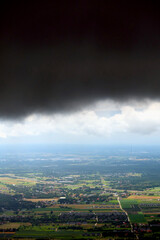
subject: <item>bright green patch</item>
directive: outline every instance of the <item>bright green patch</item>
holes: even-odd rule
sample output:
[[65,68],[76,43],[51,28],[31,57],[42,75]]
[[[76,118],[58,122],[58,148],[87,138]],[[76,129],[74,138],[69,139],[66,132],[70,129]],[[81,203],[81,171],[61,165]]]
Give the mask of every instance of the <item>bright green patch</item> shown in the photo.
[[137,203],[138,205],[137,200],[133,200],[125,199],[124,200],[120,200],[122,207],[122,208],[127,209],[132,208],[133,205],[137,205]]
[[142,212],[139,212],[135,214],[128,214],[131,222],[134,223],[146,223],[146,220]]

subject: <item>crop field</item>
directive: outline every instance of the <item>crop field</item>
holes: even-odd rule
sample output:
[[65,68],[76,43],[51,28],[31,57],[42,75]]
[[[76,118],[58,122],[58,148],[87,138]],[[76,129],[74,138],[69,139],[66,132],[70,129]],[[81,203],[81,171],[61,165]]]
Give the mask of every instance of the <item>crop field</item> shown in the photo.
[[118,203],[117,205],[113,205],[103,204],[104,205],[100,204],[56,204],[51,206],[54,208],[61,207],[61,208],[65,207],[79,209],[103,209],[101,208],[106,209],[115,208],[119,208],[119,207]]
[[93,213],[100,212],[122,212],[122,210],[120,209],[95,209],[91,210],[87,209],[69,209],[65,208],[67,209],[63,208],[65,209],[58,208],[52,209],[54,208],[49,208],[45,209],[45,208],[43,209],[36,209],[32,211],[35,211],[37,213],[48,213],[52,211],[54,214],[64,212],[72,212],[70,211],[75,212],[95,212]]
[[160,214],[152,213],[143,213],[145,218],[147,222],[149,222],[153,220],[157,220],[160,221]]
[[32,224],[30,223],[21,223],[15,222],[17,223],[8,223],[0,225],[0,229],[17,229],[21,226],[29,226]]
[[122,199],[124,200],[120,200],[122,207],[122,208],[127,209],[128,209],[133,207],[133,205],[137,205],[137,201],[136,200]]
[[154,196],[140,195],[132,195],[127,198],[129,199],[137,199],[135,200],[139,199],[146,200],[151,200],[156,199],[154,200],[158,199],[156,200],[160,199],[160,196]]
[[[14,238],[38,238],[45,239],[43,238],[49,239],[53,238],[60,239],[82,239],[82,237],[84,233],[83,231],[61,231],[43,230],[33,230],[29,229],[31,230],[21,230],[17,232],[14,236]],[[90,239],[95,238],[91,236]],[[88,237],[85,238],[88,239]]]
[[[85,156],[85,160],[79,156],[77,161],[74,157],[69,156],[69,161],[64,154],[60,161],[58,152],[55,159],[52,155],[49,158],[35,154],[31,157],[32,161],[28,161],[28,155],[24,155],[24,168],[22,165],[23,160],[13,162],[10,158],[8,162],[0,162],[0,221],[0,239],[28,240],[45,239],[67,240],[76,239],[96,239],[114,239],[119,240],[123,239],[127,240],[134,239],[143,239],[143,236],[149,236],[149,240],[156,233],[159,238],[158,231],[160,220],[160,179],[158,165],[160,161],[156,159],[155,166],[156,174],[153,179],[153,172],[150,176],[150,168],[154,164],[144,165],[143,161],[132,160],[128,161],[126,155],[121,161],[121,156],[112,154],[113,159],[106,156],[99,157],[94,155],[92,159]],[[156,231],[154,227],[155,223],[158,226]],[[142,173],[138,169],[138,164],[142,170]],[[141,154],[137,158],[141,158]],[[40,159],[45,158],[45,160]]]
[[157,215],[160,215],[160,210],[159,212],[153,211],[146,211],[142,210],[143,214]]
[[39,202],[53,201],[57,201],[59,199],[57,198],[44,198],[30,199],[24,198],[25,201],[36,202],[34,203]]
[[160,192],[160,187],[156,187],[152,188],[146,191],[148,193],[154,193],[152,194],[156,193],[154,194],[158,193],[159,196]]
[[159,203],[160,205],[160,201],[157,199],[136,199],[137,203],[140,204],[150,204],[154,203],[152,204],[157,203],[158,204]]
[[37,208],[33,210],[34,212],[39,213],[44,213],[51,212],[51,211],[55,213],[56,212],[60,213],[63,212],[68,212],[72,211],[79,212],[118,212],[116,211],[120,212],[122,211],[119,206],[120,205],[101,205],[81,204],[67,204],[63,205],[55,204],[48,208]]
[[131,214],[129,212],[129,217],[131,222],[134,223],[146,223],[146,220],[142,212],[137,212],[139,213]]
[[0,183],[5,184],[20,185],[32,185],[36,184],[36,181],[34,180],[29,179],[25,178],[22,178],[18,179],[20,178],[6,177],[0,177]]

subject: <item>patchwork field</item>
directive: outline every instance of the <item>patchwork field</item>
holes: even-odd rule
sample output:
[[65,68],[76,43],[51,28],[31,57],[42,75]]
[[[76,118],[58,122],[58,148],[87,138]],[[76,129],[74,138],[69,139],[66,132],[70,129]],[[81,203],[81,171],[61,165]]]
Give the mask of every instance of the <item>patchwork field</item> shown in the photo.
[[[123,239],[127,240],[142,239],[147,236],[148,240],[152,239],[152,234],[157,240],[159,236],[160,216],[160,200],[159,171],[156,159],[155,166],[158,175],[149,177],[150,167],[146,169],[142,161],[130,160],[126,160],[126,156],[121,158],[115,154],[111,159],[104,157],[100,158],[94,155],[92,159],[75,160],[73,156],[66,160],[66,155],[60,160],[47,159],[43,160],[38,156],[35,161],[27,161],[17,161],[16,164],[11,159],[8,164],[5,162],[0,163],[0,239],[18,240],[57,239],[65,240],[78,239],[92,239],[96,240],[101,239]],[[139,164],[142,172],[136,171]]]

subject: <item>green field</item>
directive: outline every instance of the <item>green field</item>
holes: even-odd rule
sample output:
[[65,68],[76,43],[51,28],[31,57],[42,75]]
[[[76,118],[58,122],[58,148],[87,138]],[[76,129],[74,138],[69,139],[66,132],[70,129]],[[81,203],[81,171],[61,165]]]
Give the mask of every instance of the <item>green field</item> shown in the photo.
[[53,211],[53,213],[56,212],[68,212],[72,211],[79,212],[92,212],[90,211],[95,212],[110,212],[114,211],[118,212],[116,211],[120,212],[123,211],[119,208],[98,208],[100,209],[96,208],[91,209],[87,208],[37,208],[32,210],[35,212],[41,213],[45,213]]
[[132,208],[133,205],[138,205],[137,200],[134,200],[127,199],[123,200],[120,200],[122,207],[122,208],[127,209]]
[[134,223],[146,223],[146,220],[142,212],[139,212],[135,214],[129,214],[131,213],[128,214],[131,222]]
[[[53,238],[60,239],[88,239],[87,235],[86,237],[83,236],[84,232],[82,231],[66,231],[62,230],[64,231],[57,230],[59,231],[44,230],[46,231],[40,230],[19,230],[14,236],[14,238],[38,238],[45,239],[43,238],[49,239]],[[92,238],[94,239],[95,237],[90,236],[90,238]]]

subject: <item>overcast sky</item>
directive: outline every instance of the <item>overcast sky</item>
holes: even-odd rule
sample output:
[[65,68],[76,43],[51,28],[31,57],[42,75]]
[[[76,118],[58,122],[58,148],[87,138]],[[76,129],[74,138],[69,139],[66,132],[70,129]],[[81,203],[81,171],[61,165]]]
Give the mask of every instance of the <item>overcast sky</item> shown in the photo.
[[23,1],[16,0],[11,2],[3,1],[1,7],[0,22],[1,20],[0,40],[0,142],[36,142],[71,143],[126,143],[130,142],[143,143],[159,143],[160,93],[160,6],[159,1],[100,1],[94,0],[66,1],[62,0],[56,1],[41,0]]

